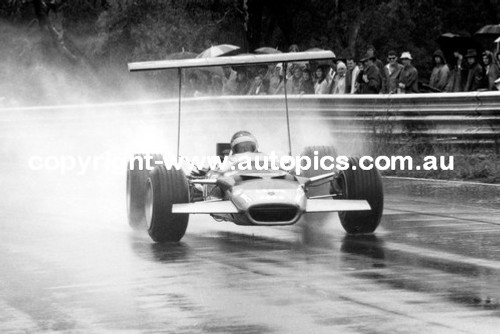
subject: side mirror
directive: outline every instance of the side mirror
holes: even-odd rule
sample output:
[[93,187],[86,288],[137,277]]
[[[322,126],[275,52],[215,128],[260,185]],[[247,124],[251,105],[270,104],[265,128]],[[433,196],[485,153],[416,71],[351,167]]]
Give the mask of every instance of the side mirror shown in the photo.
[[225,192],[232,188],[235,184],[235,182],[234,178],[228,177],[219,177],[216,181],[216,185],[218,186]]
[[231,150],[231,146],[230,143],[217,143],[216,146],[216,154],[221,160],[222,163],[224,159],[224,158],[229,155]]

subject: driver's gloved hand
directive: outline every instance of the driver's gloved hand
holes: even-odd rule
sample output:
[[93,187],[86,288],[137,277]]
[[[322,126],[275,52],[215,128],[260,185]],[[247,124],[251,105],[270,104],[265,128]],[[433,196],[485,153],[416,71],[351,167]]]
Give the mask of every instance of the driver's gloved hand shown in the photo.
[[191,176],[199,178],[199,177],[203,177],[207,174],[209,170],[207,169],[201,168],[203,169],[199,169],[195,167],[191,172]]

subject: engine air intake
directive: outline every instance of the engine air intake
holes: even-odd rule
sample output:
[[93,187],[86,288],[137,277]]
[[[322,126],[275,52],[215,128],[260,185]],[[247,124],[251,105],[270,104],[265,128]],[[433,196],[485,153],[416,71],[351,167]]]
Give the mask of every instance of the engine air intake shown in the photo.
[[256,205],[249,208],[248,213],[252,220],[259,222],[271,223],[288,222],[294,220],[298,214],[298,207],[290,205],[268,204],[262,205]]

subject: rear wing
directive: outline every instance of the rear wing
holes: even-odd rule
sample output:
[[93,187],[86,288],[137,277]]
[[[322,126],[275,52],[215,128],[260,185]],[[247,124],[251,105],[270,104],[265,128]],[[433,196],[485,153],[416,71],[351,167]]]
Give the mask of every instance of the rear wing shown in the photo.
[[[287,64],[289,63],[319,60],[328,60],[337,58],[332,51],[324,50],[326,51],[316,51],[255,55],[250,55],[232,56],[208,58],[200,58],[177,60],[164,60],[128,63],[129,72],[158,70],[177,69],[179,81],[179,96],[177,140],[177,157],[180,157],[181,108],[182,70],[189,68],[202,68],[220,66],[246,66],[262,64],[283,63],[284,71],[286,73]],[[287,78],[285,73],[284,78],[284,88],[286,117],[288,137],[289,155],[291,155],[292,151],[290,127],[287,92]]]
[[316,60],[321,60],[336,59],[335,54],[331,51],[311,51],[307,52],[300,52],[276,54],[252,55],[233,56],[209,58],[200,58],[177,60],[166,60],[129,63],[128,68],[130,72],[141,71],[174,69],[193,68],[198,68],[220,66],[238,66],[253,65],[271,63],[283,63]]

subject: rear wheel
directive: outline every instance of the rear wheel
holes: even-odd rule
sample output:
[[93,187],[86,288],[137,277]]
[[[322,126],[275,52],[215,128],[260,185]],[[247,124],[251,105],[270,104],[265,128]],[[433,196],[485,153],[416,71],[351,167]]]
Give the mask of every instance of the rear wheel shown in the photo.
[[162,161],[163,159],[162,155],[156,154],[147,155],[145,154],[136,154],[133,159],[130,160],[127,166],[126,200],[128,220],[130,226],[135,229],[145,229],[146,227],[145,207],[146,189],[146,183],[149,176],[150,170],[146,169],[147,165],[147,161],[149,161],[149,166],[155,167],[155,161]]
[[339,212],[339,217],[343,227],[348,233],[352,234],[373,233],[378,226],[380,222],[383,210],[383,191],[382,180],[378,170],[374,168],[370,170],[364,170],[359,167],[359,158],[349,158],[349,169],[342,171],[339,176],[335,181],[335,186],[342,194],[342,199],[350,199],[367,200],[371,208],[371,211],[353,211]]
[[[302,171],[300,176],[309,177],[317,176],[319,175],[332,172],[334,170],[327,170],[320,168],[314,170],[314,162],[316,155],[318,163],[323,157],[331,157],[335,160],[337,156],[337,152],[333,146],[310,146],[305,148],[301,156],[308,157],[313,165],[307,170]],[[309,197],[315,196],[328,195],[330,187],[330,182],[326,181],[321,184],[316,186],[309,187],[308,192]],[[333,164],[335,162],[330,160],[326,160],[325,163],[327,165]]]
[[189,188],[187,179],[183,171],[175,169],[168,170],[165,166],[158,166],[151,172],[147,183],[147,187],[145,205],[145,212],[149,235],[155,242],[177,242],[183,237],[187,228],[189,218],[189,214],[176,214],[172,213],[172,204],[189,203]]

